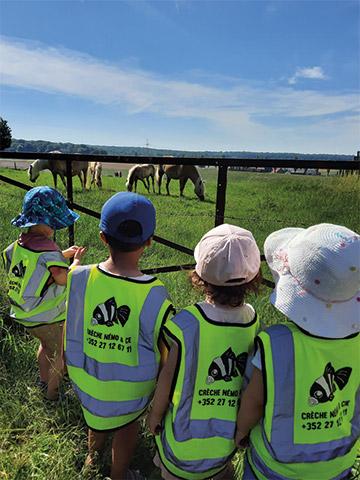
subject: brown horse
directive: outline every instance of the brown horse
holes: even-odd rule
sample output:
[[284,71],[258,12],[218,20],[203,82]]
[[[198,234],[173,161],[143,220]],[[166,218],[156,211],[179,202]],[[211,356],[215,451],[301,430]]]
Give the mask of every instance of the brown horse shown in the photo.
[[[57,190],[57,175],[59,175],[62,181],[65,188],[66,188],[66,183],[65,179],[66,173],[66,162],[63,160],[44,160],[36,159],[30,166],[28,170],[28,174],[31,182],[35,182],[39,176],[41,171],[47,169],[52,173],[54,181],[54,186]],[[87,171],[88,166],[88,162],[82,161],[72,161],[72,176],[78,175],[81,183],[82,189],[86,188],[85,187]],[[52,153],[61,153],[59,152],[49,152]]]
[[155,193],[154,183],[155,171],[155,167],[151,164],[144,164],[142,165],[136,165],[129,170],[127,179],[126,184],[126,189],[131,192],[134,184],[135,184],[134,192],[136,192],[137,184],[138,180],[141,180],[149,194],[150,192],[150,184],[149,177],[152,179],[153,193]]
[[[99,189],[103,188],[102,187],[102,182],[101,178],[102,168],[102,163],[100,162],[90,162],[87,171],[87,181],[86,185],[90,190],[92,186],[95,182]],[[91,176],[91,180],[90,182],[90,178]]]
[[188,179],[192,181],[194,185],[194,191],[198,198],[203,201],[204,199],[205,186],[197,169],[194,165],[158,165],[156,177],[159,190],[159,194],[161,194],[161,187],[162,177],[165,173],[166,177],[166,186],[167,194],[170,195],[169,190],[169,184],[171,179],[175,179],[180,180],[180,196],[183,196],[183,192]]

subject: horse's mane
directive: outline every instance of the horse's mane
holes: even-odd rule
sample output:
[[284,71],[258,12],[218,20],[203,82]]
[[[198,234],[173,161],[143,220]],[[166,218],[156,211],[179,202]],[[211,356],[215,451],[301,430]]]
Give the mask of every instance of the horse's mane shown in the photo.
[[134,180],[133,178],[139,165],[136,165],[134,166],[129,170],[128,175],[128,183],[132,183]]

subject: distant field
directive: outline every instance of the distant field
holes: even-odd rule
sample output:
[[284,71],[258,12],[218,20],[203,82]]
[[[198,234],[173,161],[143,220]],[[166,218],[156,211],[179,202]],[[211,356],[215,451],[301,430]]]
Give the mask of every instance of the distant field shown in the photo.
[[[66,380],[65,387],[70,399],[68,404],[58,407],[46,404],[36,387],[37,371],[35,356],[37,343],[7,319],[8,306],[6,299],[4,271],[0,273],[0,316],[3,320],[0,332],[0,353],[2,360],[0,367],[0,393],[2,413],[0,417],[0,479],[69,480],[77,479],[86,456],[86,429],[78,405]],[[226,202],[225,221],[252,230],[262,253],[264,240],[272,231],[289,226],[306,227],[318,223],[325,222],[344,225],[358,232],[360,228],[359,208],[360,184],[358,177],[300,176],[229,172]],[[201,174],[206,183],[205,201],[201,202],[196,198],[190,181],[186,186],[184,199],[178,197],[179,187],[178,182],[172,181],[170,185],[171,196],[150,194],[139,184],[138,192],[153,201],[157,214],[156,235],[193,249],[203,234],[214,226],[217,173],[216,169],[200,169]],[[1,250],[17,238],[18,230],[10,225],[10,220],[21,211],[24,192],[0,181],[0,246]],[[79,180],[74,178],[74,201],[100,213],[104,202],[116,192],[125,190],[126,177],[103,176],[103,190],[81,191]],[[83,215],[75,225],[75,242],[87,246],[87,253],[83,263],[96,263],[105,259],[107,252],[98,235],[98,220]],[[197,301],[202,297],[190,287],[186,271],[158,275],[167,287],[177,310]],[[141,269],[194,262],[192,256],[172,250],[154,241],[141,258]],[[153,444],[146,429],[143,425],[133,464],[152,480],[161,478],[152,463]],[[250,301],[267,325],[283,321],[283,317],[275,311],[268,301],[270,289],[265,286],[262,295]],[[30,185],[26,172],[0,168],[0,173]],[[53,185],[52,176],[44,171],[35,185]],[[58,231],[57,242],[63,249],[68,245],[67,231]],[[243,457],[238,453],[234,461],[240,478]],[[100,479],[109,474],[108,463],[101,467],[96,478]],[[271,279],[267,266],[262,264],[264,277]],[[65,194],[62,185],[59,190]]]

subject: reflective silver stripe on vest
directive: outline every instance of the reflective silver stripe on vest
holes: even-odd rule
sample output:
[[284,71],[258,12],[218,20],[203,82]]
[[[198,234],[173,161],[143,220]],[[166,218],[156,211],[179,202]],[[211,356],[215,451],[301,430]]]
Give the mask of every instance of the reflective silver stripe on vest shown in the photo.
[[[251,444],[250,449],[250,453],[252,461],[255,467],[267,478],[273,480],[289,480],[289,478],[283,476],[271,469],[266,465],[262,461],[258,456],[253,446]],[[350,467],[338,475],[334,477],[329,478],[329,480],[343,480],[347,478],[347,476],[350,472],[352,467]]]
[[[59,320],[60,321],[65,320],[65,313],[66,308],[65,303],[65,297],[60,304],[53,308],[32,316],[30,317],[24,317],[21,312],[17,312],[15,305],[10,312],[10,316],[21,323],[24,322],[28,322],[36,324],[41,323],[50,323],[62,314],[64,314]],[[32,325],[25,325],[30,327]]]
[[[37,264],[23,292],[22,297],[23,302],[20,306],[9,294],[9,298],[12,308],[10,316],[20,321],[35,323],[48,323],[55,319],[60,315],[65,312],[65,299],[64,294],[66,287],[54,283],[45,289],[41,296],[35,296],[38,290],[40,285],[44,280],[44,272],[45,264],[49,262],[55,262],[59,264],[61,252],[57,251],[51,251],[49,252],[30,252],[38,256]],[[9,274],[15,247],[18,244],[15,242],[6,249],[5,253],[7,260],[7,273]],[[33,310],[41,305],[45,307],[45,303],[51,301],[51,307],[47,310],[31,316]],[[49,278],[51,272],[47,271]]]
[[138,354],[139,366],[130,366],[114,363],[105,363],[99,362],[95,359],[87,356],[83,350],[84,338],[84,303],[85,293],[91,266],[76,269],[73,274],[68,301],[68,311],[67,316],[72,320],[66,323],[66,360],[69,365],[83,369],[85,372],[101,381],[110,381],[115,379],[121,381],[141,382],[150,381],[156,378],[158,371],[158,363],[156,365],[155,352],[149,350],[153,349],[153,335],[156,324],[148,321],[148,312],[151,311],[154,319],[156,320],[163,304],[165,296],[168,296],[165,286],[155,286],[151,288],[142,308],[139,318],[140,322],[139,335]]
[[[49,300],[52,300],[61,295],[65,292],[66,287],[53,283],[47,289],[43,296],[39,297],[27,297],[27,294],[25,294],[25,291],[27,291],[27,287],[25,288],[24,294],[22,297],[25,302],[20,305],[10,297],[10,304],[16,307],[26,314],[31,312],[41,304],[42,304]],[[65,311],[65,298],[59,298],[59,303],[63,302],[63,311]],[[35,269],[34,273],[30,280],[37,274],[36,269]],[[38,277],[35,283],[39,284]],[[31,322],[31,316],[29,320]]]
[[199,420],[191,419],[191,410],[192,410],[194,374],[197,371],[198,359],[197,353],[199,344],[199,322],[196,327],[196,332],[194,332],[194,328],[186,329],[188,323],[193,324],[194,315],[185,309],[181,314],[180,318],[175,317],[171,320],[183,331],[185,345],[195,344],[197,348],[185,348],[185,364],[184,381],[180,403],[173,425],[173,430],[175,439],[180,442],[196,438],[211,438],[215,436],[219,436],[230,440],[234,440],[236,423],[225,420],[213,419]]
[[72,385],[81,404],[85,408],[93,415],[106,418],[111,417],[115,417],[127,415],[136,412],[140,412],[146,407],[149,402],[149,397],[146,397],[129,401],[106,401],[93,398],[82,390],[72,381]]
[[[40,261],[45,264],[51,262],[59,262],[59,254],[62,252],[56,251],[49,252],[45,252],[40,255],[38,260],[37,265],[31,277],[24,290],[23,295],[24,299],[28,296],[34,296],[38,289],[40,284],[44,277],[44,275],[39,275],[40,268],[42,271],[44,267],[41,268],[39,265]],[[42,301],[46,300],[55,296],[49,293],[50,287],[42,297]],[[58,287],[61,287],[63,293],[65,290],[65,286],[58,285]],[[46,295],[50,295],[47,299]],[[48,272],[50,277],[50,272]],[[35,254],[38,252],[34,252]]]
[[[313,444],[294,444],[294,432],[295,378],[295,372],[294,363],[288,360],[294,358],[294,341],[290,329],[278,323],[266,332],[270,336],[274,371],[274,408],[273,417],[275,421],[271,424],[275,427],[271,432],[271,446],[268,442],[263,432],[263,440],[270,455],[274,458],[274,450],[276,454],[276,460],[283,463],[311,463],[329,460],[347,454],[355,443],[359,433],[359,417],[360,409],[359,402],[360,390],[358,389],[356,397],[356,405],[353,418],[351,422],[352,427],[350,436],[335,440]],[[287,401],[282,403],[284,378],[286,379],[287,391]]]
[[[165,429],[162,429],[160,434],[161,438],[162,447],[167,460],[169,461],[178,468],[192,473],[201,473],[206,474],[207,471],[210,471],[223,466],[228,462],[229,456],[213,459],[215,458],[207,459],[206,458],[197,460],[187,461],[180,459],[174,454],[166,438]],[[206,455],[206,452],[203,453]]]
[[5,265],[6,271],[7,276],[10,272],[11,260],[13,254],[15,243],[15,242],[8,247],[6,249],[3,253],[4,256],[6,260]]

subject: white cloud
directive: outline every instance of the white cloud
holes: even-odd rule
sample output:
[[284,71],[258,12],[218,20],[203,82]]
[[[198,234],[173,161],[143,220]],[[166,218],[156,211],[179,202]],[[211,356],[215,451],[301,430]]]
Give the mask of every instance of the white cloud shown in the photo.
[[297,82],[298,78],[317,79],[325,80],[329,78],[324,74],[323,68],[316,66],[315,67],[299,68],[297,68],[296,73],[288,80],[289,84],[294,84]]
[[[0,47],[2,81],[4,85],[43,92],[53,95],[65,95],[86,99],[105,107],[110,105],[121,113],[125,119],[142,113],[159,115],[172,120],[180,118],[199,119],[207,122],[209,131],[222,138],[227,145],[240,142],[243,149],[279,151],[286,138],[290,141],[303,143],[306,136],[313,136],[316,130],[320,140],[326,145],[326,131],[333,136],[331,141],[336,142],[342,131],[348,140],[349,136],[342,127],[341,118],[353,114],[352,133],[358,128],[359,118],[355,115],[359,105],[357,93],[298,90],[293,86],[284,88],[256,83],[249,84],[237,79],[224,78],[222,83],[218,75],[213,77],[197,74],[192,80],[175,79],[139,69],[113,64],[73,51],[4,38]],[[306,69],[298,69],[294,78],[326,78],[319,66]],[[309,118],[308,124],[299,128],[294,124],[297,118]],[[276,128],[271,125],[274,117],[278,120]],[[286,125],[291,118],[293,127]],[[330,118],[335,115],[337,119]]]

